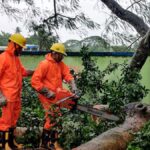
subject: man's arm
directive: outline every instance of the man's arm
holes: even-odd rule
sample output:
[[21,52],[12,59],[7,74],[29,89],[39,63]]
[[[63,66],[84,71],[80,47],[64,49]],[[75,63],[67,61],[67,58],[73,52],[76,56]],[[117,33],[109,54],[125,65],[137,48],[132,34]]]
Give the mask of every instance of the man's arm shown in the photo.
[[[55,93],[47,88],[43,83],[43,81],[45,78],[47,73],[48,67],[47,68],[47,63],[43,62],[41,62],[36,69],[31,79],[31,84],[34,89],[39,93],[45,96],[46,98],[51,99],[55,98]],[[32,74],[32,71],[31,72]]]
[[[47,67],[46,63],[42,62],[41,61],[35,70],[33,75],[32,76],[31,80],[31,84],[34,89],[39,92],[44,86],[43,80],[45,79],[47,72]],[[29,73],[33,73],[31,72],[33,71],[29,72]]]
[[5,55],[2,55],[1,53],[0,58],[0,77],[1,77],[5,70],[6,63],[5,59]]
[[[5,70],[5,66],[6,64],[5,59],[5,55],[2,55],[1,53],[0,58],[0,79],[1,81],[1,76],[2,76]],[[0,107],[1,107],[5,106],[7,102],[6,98],[3,94],[1,90],[0,91]]]
[[62,63],[61,66],[63,78],[71,87],[71,89],[72,93],[73,93],[77,94],[78,92],[78,91],[74,78],[71,73],[69,68],[66,64]]

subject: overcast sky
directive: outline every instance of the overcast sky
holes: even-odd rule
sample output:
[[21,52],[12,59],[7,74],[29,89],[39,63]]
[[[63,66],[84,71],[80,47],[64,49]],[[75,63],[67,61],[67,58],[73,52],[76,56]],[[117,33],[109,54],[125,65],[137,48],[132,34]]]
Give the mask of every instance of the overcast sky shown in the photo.
[[[105,18],[109,15],[107,15],[103,12],[99,10],[98,9],[96,2],[96,0],[88,1],[90,0],[81,0],[81,4],[82,8],[81,8],[84,13],[91,18],[96,22],[102,24],[100,25],[104,24],[104,22]],[[20,27],[23,35],[28,36],[29,34],[29,33],[25,26],[24,27],[24,22],[18,21],[18,22],[15,20],[3,14],[0,14],[0,21],[1,19],[0,27],[0,31],[4,31],[10,33],[14,33],[17,26]],[[94,35],[101,35],[98,33],[100,33],[102,29],[100,30],[89,30],[82,33],[79,33],[72,31],[64,29],[60,29],[58,32],[58,33],[60,37],[60,42],[64,42],[69,39],[75,39],[80,40],[86,37]],[[37,1],[36,6],[40,7],[40,9],[42,8],[51,9],[53,5],[50,5],[50,3],[43,3],[42,4],[40,0],[35,0]],[[22,7],[22,3],[21,5],[16,5],[16,7]],[[23,15],[19,17],[22,17],[23,19]],[[80,27],[83,28],[84,30],[84,27]],[[28,15],[27,17],[29,17]]]

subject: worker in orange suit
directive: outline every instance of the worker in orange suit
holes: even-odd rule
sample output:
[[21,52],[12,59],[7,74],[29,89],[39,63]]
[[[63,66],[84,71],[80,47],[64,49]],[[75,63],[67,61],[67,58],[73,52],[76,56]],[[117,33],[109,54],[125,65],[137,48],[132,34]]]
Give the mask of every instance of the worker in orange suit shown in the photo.
[[23,76],[29,76],[33,74],[33,71],[29,70],[26,70],[23,66],[20,61],[19,56],[21,54],[22,50],[25,46],[26,42],[26,40],[21,34],[17,33],[11,35],[9,39],[7,48],[4,52],[0,54],[0,105],[2,108],[2,115],[0,118],[0,149],[11,150],[18,149],[22,149],[22,145],[21,144],[17,144],[14,138],[15,138],[14,132],[16,127],[16,124],[20,115],[21,107],[21,98],[22,80]]
[[[56,103],[57,103],[58,100],[68,96],[72,96],[74,94],[72,93],[77,93],[77,89],[73,76],[71,75],[69,67],[62,61],[63,59],[67,54],[66,54],[64,45],[60,43],[55,43],[51,46],[50,50],[52,51],[46,55],[45,60],[41,61],[34,73],[31,80],[31,84],[39,94],[39,98],[45,111],[45,116],[46,120],[44,126],[42,137],[42,142],[40,147],[47,149],[61,150],[62,149],[59,145],[57,141],[57,131],[55,131],[51,128],[56,125],[50,119],[49,115],[55,114],[56,111],[57,112],[59,112],[59,108],[55,110],[55,112],[53,112],[52,108],[51,106]],[[71,87],[71,92],[67,90],[63,89],[62,83],[64,79]],[[67,102],[69,107],[72,104],[74,104],[72,100],[68,100]]]

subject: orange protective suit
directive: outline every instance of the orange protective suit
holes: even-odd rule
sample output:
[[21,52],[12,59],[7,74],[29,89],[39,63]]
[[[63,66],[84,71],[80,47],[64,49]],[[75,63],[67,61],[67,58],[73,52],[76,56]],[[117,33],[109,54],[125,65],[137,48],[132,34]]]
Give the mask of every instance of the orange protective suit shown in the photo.
[[[46,59],[41,62],[35,71],[32,77],[31,82],[32,86],[38,91],[45,87],[50,90],[56,93],[56,98],[51,100],[49,99],[48,99],[41,94],[39,94],[39,98],[43,106],[46,113],[45,114],[46,121],[44,126],[44,130],[45,129],[49,130],[54,124],[53,124],[48,116],[51,113],[54,113],[51,111],[50,113],[51,108],[51,105],[57,102],[58,101],[57,97],[57,93],[58,89],[62,89],[63,92],[63,90],[62,81],[64,80],[67,82],[69,82],[74,79],[70,72],[69,68],[62,62],[57,63],[51,56],[51,54],[47,54],[46,57]],[[60,96],[59,95],[60,99],[70,95],[73,94],[67,91],[65,95]],[[56,112],[59,112],[59,107],[57,111],[56,109]]]
[[11,41],[8,45],[7,49],[0,55],[0,90],[6,98],[7,100],[7,105],[3,107],[2,108],[2,115],[0,119],[0,131],[7,131],[9,128],[17,126],[16,125],[16,123],[20,115],[21,106],[21,102],[20,98],[21,96],[22,82],[22,78],[23,76],[27,76],[27,72],[23,66],[22,65],[19,58],[14,55],[15,48],[13,43]]

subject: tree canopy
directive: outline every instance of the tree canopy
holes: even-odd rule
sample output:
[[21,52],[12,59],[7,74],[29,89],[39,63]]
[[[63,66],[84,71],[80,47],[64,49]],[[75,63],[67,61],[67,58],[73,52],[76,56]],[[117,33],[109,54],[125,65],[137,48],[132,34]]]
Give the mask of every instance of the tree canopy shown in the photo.
[[9,39],[10,35],[9,33],[2,32],[0,35],[0,45],[2,46],[6,46],[8,42],[8,37]]
[[[148,25],[150,22],[149,16],[150,14],[150,3],[146,0],[132,0],[128,1],[128,0],[123,1],[119,0],[96,0],[96,4],[103,12],[107,13],[106,18],[105,24],[103,30],[100,34],[101,37],[108,41],[116,43],[125,43],[132,47],[133,43],[139,42],[149,29]],[[10,11],[16,18],[15,14],[19,13],[21,10],[12,7],[10,3],[26,3],[27,8],[24,11],[31,13],[29,18],[27,18],[27,25],[30,30],[38,30],[38,28],[43,29],[44,32],[49,33],[49,35],[53,35],[57,36],[57,29],[64,27],[71,30],[80,30],[82,25],[90,29],[98,28],[102,27],[101,23],[96,23],[82,12],[81,8],[81,4],[82,0],[58,0],[48,1],[50,5],[54,6],[44,11],[44,17],[41,12],[36,5],[36,0],[30,0],[32,1],[26,0],[22,1],[18,0],[2,0],[0,4],[2,9],[6,14],[10,15]],[[136,67],[140,69],[143,65],[147,58],[149,49],[149,44],[145,47],[145,43],[142,48],[139,46],[137,51],[134,56],[132,63],[135,64],[130,66]],[[100,11],[97,17],[101,17],[101,11]],[[36,17],[38,16],[39,19],[33,19],[33,16]],[[47,1],[41,1],[44,3]],[[146,37],[149,37],[148,33]],[[150,38],[144,38],[148,40]],[[86,0],[85,3],[89,1]],[[139,59],[142,58],[142,61]],[[149,41],[145,42],[149,43]]]

